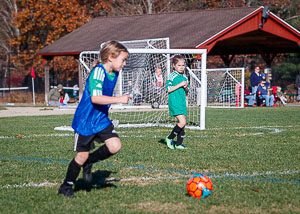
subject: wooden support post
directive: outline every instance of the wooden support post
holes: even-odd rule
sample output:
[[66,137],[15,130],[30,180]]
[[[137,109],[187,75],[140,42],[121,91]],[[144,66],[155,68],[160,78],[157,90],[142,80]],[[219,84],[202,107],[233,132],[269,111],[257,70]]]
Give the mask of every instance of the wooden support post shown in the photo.
[[270,53],[260,53],[262,57],[266,63],[268,68],[271,68],[271,65],[273,60],[277,55],[277,53],[272,53],[274,54]]
[[235,55],[220,55],[220,56],[222,59],[226,67],[229,68],[232,61]]
[[54,57],[49,57],[42,59],[45,60],[44,73],[45,71],[45,103],[47,106],[49,101],[48,98],[49,90],[50,86],[49,81],[49,68],[50,60],[54,59],[52,58]]
[[45,75],[45,104],[48,105],[48,104],[49,100],[48,102],[49,87],[49,62],[47,59],[46,62],[44,69]]
[[268,73],[268,75],[270,71],[272,77],[271,80],[271,82],[269,79],[269,74],[267,80],[268,81],[272,83],[272,85],[276,84],[276,80],[274,79],[274,75],[272,70],[271,69],[271,65],[274,59],[277,55],[277,53],[264,53],[262,52],[260,53],[262,57],[266,63],[267,65],[267,69],[269,70]]

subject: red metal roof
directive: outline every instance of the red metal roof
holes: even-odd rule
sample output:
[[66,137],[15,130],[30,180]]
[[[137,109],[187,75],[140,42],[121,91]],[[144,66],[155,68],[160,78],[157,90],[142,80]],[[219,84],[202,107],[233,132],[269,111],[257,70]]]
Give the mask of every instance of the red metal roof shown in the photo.
[[92,20],[88,23],[79,28],[56,41],[52,44],[40,50],[37,54],[43,56],[76,55],[83,51],[92,51],[99,50],[100,43],[110,40],[128,41],[133,40],[161,38],[170,37],[170,48],[203,48],[208,49],[210,55],[235,54],[268,53],[283,53],[300,52],[300,33],[278,17],[271,13],[266,23],[260,29],[261,17],[263,7],[255,8],[236,8],[209,10],[205,10],[145,15],[126,16],[114,17],[99,17]]
[[210,55],[242,54],[263,53],[287,53],[300,52],[300,33],[294,28],[271,12],[269,17],[265,23],[261,26],[262,21],[261,16],[262,16],[263,6],[257,10],[215,35],[198,45],[197,48],[202,48],[207,49]]

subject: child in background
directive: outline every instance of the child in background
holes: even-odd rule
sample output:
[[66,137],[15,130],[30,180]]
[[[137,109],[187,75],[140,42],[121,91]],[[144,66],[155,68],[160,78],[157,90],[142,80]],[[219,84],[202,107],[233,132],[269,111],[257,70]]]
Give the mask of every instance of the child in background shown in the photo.
[[240,83],[236,83],[235,88],[236,102],[236,107],[240,106],[241,104],[241,87]]
[[69,96],[68,93],[67,93],[63,90],[61,90],[60,93],[60,100],[59,101],[62,106],[64,106],[68,105],[69,100]]
[[252,94],[249,89],[248,86],[245,86],[244,89],[244,96],[248,101],[248,107],[256,107],[256,105],[254,105],[255,99],[255,94]]
[[157,82],[157,86],[162,87],[163,85],[163,77],[161,68],[156,68],[155,75]]
[[265,99],[266,106],[269,107],[273,107],[274,101],[274,95],[268,95],[268,88],[266,86],[266,81],[262,80],[260,83],[260,84],[257,89],[257,93],[260,98],[259,99],[263,98],[264,99]]
[[276,92],[276,96],[279,97],[279,98],[284,105],[286,104],[287,98],[285,98],[283,92],[281,91],[281,87],[279,86],[277,86]]
[[270,83],[271,82],[267,81],[267,77],[266,74],[261,74],[261,76],[262,80],[266,82],[265,86],[268,88],[270,87]]
[[[168,77],[167,83],[168,101],[169,110],[170,116],[174,116],[177,118],[178,122],[173,129],[170,134],[170,135],[165,138],[165,141],[169,149],[186,149],[187,147],[183,145],[184,133],[185,135],[184,129],[186,124],[187,108],[186,98],[188,91],[188,80],[184,73],[185,67],[186,65],[184,57],[181,55],[175,55],[172,60],[172,65],[174,70]],[[177,141],[175,146],[173,140],[177,135]]]
[[[83,179],[87,182],[92,182],[92,164],[98,161],[104,160],[117,153],[121,148],[122,144],[108,116],[108,111],[111,104],[121,103],[126,104],[131,96],[126,95],[115,97],[112,96],[115,85],[117,81],[119,71],[125,66],[128,55],[127,49],[121,44],[115,41],[108,41],[103,47],[100,52],[101,61],[94,67],[88,77],[83,95],[75,113],[72,126],[75,132],[75,142],[74,149],[77,153],[74,159],[69,164],[66,176],[63,183],[58,190],[58,194],[62,194],[66,197],[74,197],[72,186],[75,182],[82,168],[83,168]],[[94,141],[99,143],[104,142],[105,144],[90,154],[89,151],[95,148]]]

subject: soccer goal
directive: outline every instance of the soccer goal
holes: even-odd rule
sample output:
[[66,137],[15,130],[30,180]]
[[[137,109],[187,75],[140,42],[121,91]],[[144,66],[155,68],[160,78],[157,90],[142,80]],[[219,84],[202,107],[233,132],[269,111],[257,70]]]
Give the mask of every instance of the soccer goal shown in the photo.
[[[206,69],[207,77],[207,107],[220,108],[244,108],[244,68],[219,68],[217,69]],[[200,78],[201,76],[201,71],[192,69],[194,75]]]
[[[185,71],[189,81],[189,91],[187,99],[188,102],[187,128],[191,128],[205,130],[206,85],[206,72],[199,71],[206,71],[206,50],[200,49],[167,49],[129,48],[129,57],[125,66],[119,74],[119,80],[113,94],[117,96],[124,94],[129,94],[133,97],[128,104],[124,104],[112,105],[110,111],[110,117],[116,127],[143,127],[160,126],[173,127],[175,122],[175,118],[169,116],[168,107],[168,96],[166,88],[166,84],[168,76],[172,70],[171,65],[171,60],[174,55],[180,54],[185,56],[187,66]],[[91,66],[94,53],[86,52],[81,54],[80,60],[81,64],[88,61]],[[195,75],[195,72],[201,73],[200,76]],[[88,67],[88,64],[82,66]],[[89,55],[92,58],[88,59]]]
[[[169,49],[170,45],[169,39],[167,36],[166,38],[162,38],[148,39],[139,40],[121,41],[121,43],[125,45],[127,48],[131,48],[152,49]],[[79,78],[83,81],[78,84],[83,86],[85,86],[86,79],[87,79],[92,67],[94,62],[100,59],[100,52],[98,51],[84,51],[80,53],[79,62],[80,60],[79,69],[79,75],[83,78]],[[121,82],[119,77],[117,85],[117,88],[120,88]],[[99,48],[101,49],[102,47],[105,43],[101,43]]]
[[218,69],[207,69],[207,80],[208,88],[207,95],[208,97],[207,102],[209,107],[228,108],[244,108],[244,68],[222,68]]

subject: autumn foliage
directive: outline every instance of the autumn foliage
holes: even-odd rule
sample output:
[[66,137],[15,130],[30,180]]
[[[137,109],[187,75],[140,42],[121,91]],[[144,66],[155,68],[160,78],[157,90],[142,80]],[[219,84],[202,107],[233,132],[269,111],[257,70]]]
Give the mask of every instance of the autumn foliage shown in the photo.
[[[16,1],[10,0],[4,0],[4,2],[14,3],[17,9],[13,14],[13,20],[12,24],[15,26],[19,33],[11,38],[10,43],[11,63],[16,69],[12,70],[11,76],[23,77],[29,74],[31,66],[33,66],[38,77],[44,77],[44,67],[40,56],[35,55],[36,52],[88,22],[91,19],[98,16],[106,16],[127,15],[151,13],[158,13],[174,11],[182,11],[200,9],[209,9],[235,7],[239,7],[260,6],[267,5],[271,6],[273,12],[283,18],[287,18],[289,21],[298,20],[297,15],[300,9],[300,5],[297,1],[287,0],[265,0],[261,1],[253,0],[244,0],[240,1],[234,0],[213,0],[209,1],[181,0],[121,0],[117,1],[113,0],[20,0]],[[50,65],[50,69],[62,79],[77,77],[78,63],[73,57],[54,57]],[[296,28],[300,28],[300,22],[294,21],[294,23],[299,24]]]
[[[86,8],[82,1],[72,0],[24,0],[16,2],[19,9],[18,13],[13,13],[14,19],[13,23],[20,31],[20,36],[12,39],[11,41],[11,45],[13,52],[18,54],[12,55],[12,61],[18,68],[19,72],[23,70],[24,73],[29,72],[32,65],[34,66],[37,75],[43,72],[42,59],[34,54],[38,51],[48,45],[86,23],[91,17]],[[54,59],[54,63],[56,68],[69,71],[71,75],[75,72],[78,64],[73,57],[59,57]],[[99,4],[98,9],[106,6],[103,4]],[[64,75],[65,71],[61,74]]]

